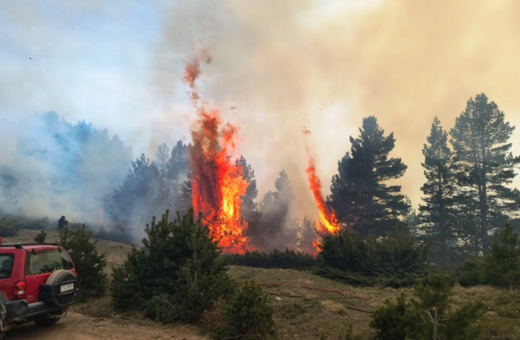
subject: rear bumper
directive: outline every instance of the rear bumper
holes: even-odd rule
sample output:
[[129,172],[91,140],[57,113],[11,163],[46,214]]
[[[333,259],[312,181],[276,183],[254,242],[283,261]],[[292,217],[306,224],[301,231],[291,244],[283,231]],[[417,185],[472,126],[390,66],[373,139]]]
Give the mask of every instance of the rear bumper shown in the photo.
[[6,313],[6,318],[9,323],[22,323],[34,320],[43,317],[59,317],[64,316],[69,306],[61,307],[50,307],[46,303],[42,301],[28,304],[26,300],[18,300],[16,301],[8,301],[5,303]]

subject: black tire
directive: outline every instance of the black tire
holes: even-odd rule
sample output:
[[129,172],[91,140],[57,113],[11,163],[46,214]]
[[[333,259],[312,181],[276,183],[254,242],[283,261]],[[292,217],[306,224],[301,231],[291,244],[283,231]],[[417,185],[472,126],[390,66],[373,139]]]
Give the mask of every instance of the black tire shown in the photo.
[[[49,306],[54,307],[65,307],[71,304],[76,295],[77,282],[76,277],[70,270],[57,270],[51,274],[44,285],[40,287],[41,292],[46,291],[45,295],[44,300]],[[70,292],[62,293],[61,294],[59,290],[61,285],[68,283],[73,283],[75,289],[71,290]]]
[[[61,318],[41,318],[43,319],[38,319],[33,322],[38,326],[42,327],[46,327],[51,326],[57,323],[60,319]],[[1,336],[0,339],[1,340]]]

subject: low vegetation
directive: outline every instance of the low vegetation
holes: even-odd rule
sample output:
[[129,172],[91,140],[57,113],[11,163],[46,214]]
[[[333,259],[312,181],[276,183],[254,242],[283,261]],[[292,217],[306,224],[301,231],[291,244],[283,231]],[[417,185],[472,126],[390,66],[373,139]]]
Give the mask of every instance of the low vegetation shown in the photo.
[[[350,233],[344,233],[323,239],[322,251],[317,257],[289,250],[268,253],[250,252],[243,255],[223,255],[198,219],[192,213],[169,222],[167,212],[159,222],[153,221],[146,229],[147,235],[141,248],[128,246],[104,241],[91,241],[92,233],[84,226],[58,234],[52,231],[22,231],[18,237],[59,242],[68,248],[76,264],[78,272],[93,274],[92,268],[101,268],[100,272],[111,274],[110,298],[104,293],[84,295],[87,301],[74,306],[75,310],[100,316],[135,317],[137,312],[162,322],[189,322],[201,325],[213,339],[265,339],[275,332],[278,339],[350,339],[354,340],[393,339],[433,339],[435,333],[438,339],[517,339],[519,331],[514,328],[520,320],[520,299],[517,276],[519,254],[518,237],[507,225],[497,236],[486,258],[467,258],[451,275],[428,266],[424,256],[426,246],[417,242],[405,229],[399,229],[379,240]],[[118,264],[113,268],[76,258],[74,254],[91,253],[106,258],[105,250],[109,250],[110,264]],[[399,280],[407,284],[387,284]],[[321,271],[321,277],[312,273]],[[349,261],[346,267],[341,261]],[[98,246],[104,251],[97,253]]]
[[5,216],[1,218],[0,219],[0,236],[2,237],[6,237],[13,236],[17,234],[21,227],[21,224],[19,220],[15,218],[9,216]]
[[243,254],[236,254],[224,255],[231,265],[239,265],[260,268],[280,268],[285,269],[308,270],[318,265],[319,260],[315,255],[303,253],[288,249],[282,251],[275,249],[269,253],[254,251],[247,251]]
[[97,240],[91,241],[92,233],[86,230],[84,225],[76,230],[71,230],[66,226],[63,231],[59,233],[59,244],[65,248],[69,253],[74,263],[77,274],[77,279],[79,291],[79,296],[80,300],[84,300],[90,297],[98,297],[103,296],[107,288],[108,284],[107,276],[105,272],[106,262],[106,252],[100,253],[96,246]]

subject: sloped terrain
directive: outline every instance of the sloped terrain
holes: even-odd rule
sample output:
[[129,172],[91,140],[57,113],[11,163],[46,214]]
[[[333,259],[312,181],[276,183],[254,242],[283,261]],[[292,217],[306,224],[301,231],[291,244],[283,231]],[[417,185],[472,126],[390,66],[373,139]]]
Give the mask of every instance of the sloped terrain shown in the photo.
[[[264,269],[236,266],[232,266],[228,272],[237,284],[253,279],[258,283],[262,284],[270,302],[275,307],[275,322],[279,339],[299,339],[306,340],[327,339],[331,340],[345,339],[349,323],[360,339],[372,339],[374,332],[369,328],[370,312],[384,304],[386,299],[392,299],[402,292],[408,297],[412,296],[412,289],[396,289],[380,287],[353,287],[306,272],[278,269]],[[31,324],[21,326],[8,332],[5,339],[41,339],[46,338],[74,340],[114,339],[209,339],[196,328],[189,326],[165,326],[146,319],[137,313],[115,313],[112,309],[108,292],[105,297],[74,305],[69,315],[55,326],[43,330]],[[455,287],[453,296],[454,308],[471,301],[480,301],[487,307],[486,315],[478,322],[483,330],[481,340],[501,339],[518,339],[520,335],[513,335],[513,325],[520,325],[520,293],[484,286],[468,288]],[[108,265],[107,272],[111,270],[110,266],[124,262],[127,252],[131,249],[131,245],[102,240],[98,240],[98,250],[107,252]],[[22,229],[16,237],[4,238],[4,243],[23,242],[31,242],[39,231]],[[47,242],[57,241],[57,232],[48,232]]]

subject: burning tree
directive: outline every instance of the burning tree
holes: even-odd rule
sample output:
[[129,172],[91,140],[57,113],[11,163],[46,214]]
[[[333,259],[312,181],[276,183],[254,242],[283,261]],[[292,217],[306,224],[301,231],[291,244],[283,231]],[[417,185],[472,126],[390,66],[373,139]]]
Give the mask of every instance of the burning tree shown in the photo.
[[[197,111],[198,119],[192,131],[193,146],[190,150],[192,199],[193,207],[197,213],[203,213],[206,222],[211,232],[212,237],[219,240],[219,246],[224,247],[224,252],[233,253],[243,253],[247,247],[247,239],[244,235],[248,225],[241,216],[241,197],[246,194],[248,183],[243,177],[244,173],[240,162],[232,162],[231,156],[235,149],[235,137],[238,129],[229,123],[224,124],[218,110],[207,108],[207,104],[199,97],[195,82],[200,74],[200,63],[198,59],[186,66],[184,81],[190,87],[192,102]],[[209,57],[205,56],[202,61],[210,62]]]

